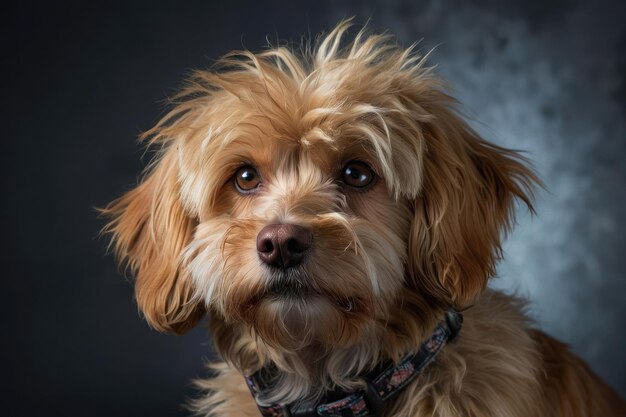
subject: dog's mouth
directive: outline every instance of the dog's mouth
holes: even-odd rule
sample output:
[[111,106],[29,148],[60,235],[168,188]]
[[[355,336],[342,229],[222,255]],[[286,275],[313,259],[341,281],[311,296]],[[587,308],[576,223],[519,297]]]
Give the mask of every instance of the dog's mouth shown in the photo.
[[262,283],[240,306],[240,318],[244,324],[250,325],[263,341],[269,345],[280,348],[297,349],[314,344],[326,346],[344,346],[357,340],[364,326],[368,326],[376,317],[376,300],[364,292],[360,294],[358,285],[348,285],[356,280],[348,276],[340,277],[315,275],[305,270],[274,271],[262,277]]
[[279,277],[273,280],[267,287],[263,297],[267,297],[278,300],[288,299],[297,300],[304,302],[308,299],[315,297],[324,297],[330,299],[343,311],[349,313],[355,312],[357,303],[353,298],[332,294],[325,293],[316,289],[299,279],[295,279],[292,277]]
[[316,293],[313,290],[298,280],[281,279],[279,280],[273,280],[271,284],[267,286],[266,292],[268,296],[275,297],[305,298]]

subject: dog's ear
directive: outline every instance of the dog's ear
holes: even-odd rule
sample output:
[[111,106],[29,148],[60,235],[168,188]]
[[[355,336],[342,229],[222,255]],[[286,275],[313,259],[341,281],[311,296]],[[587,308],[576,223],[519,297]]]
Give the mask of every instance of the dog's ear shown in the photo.
[[449,104],[451,100],[442,95],[442,101],[424,105],[424,109],[431,115],[430,120],[422,124],[424,145],[422,188],[414,203],[414,216],[409,242],[410,273],[414,283],[440,302],[459,308],[470,304],[485,287],[489,278],[495,274],[496,263],[501,257],[501,240],[513,222],[515,200],[519,199],[532,211],[532,186],[539,181],[527,166],[527,161],[516,152],[487,143],[468,126]]
[[135,288],[136,298],[140,309],[151,326],[160,331],[167,332],[184,333],[195,325],[204,313],[202,306],[192,301],[192,286],[189,274],[185,271],[180,262],[181,253],[190,241],[197,221],[188,216],[180,202],[177,161],[175,153],[171,149],[165,151],[138,186],[110,204],[103,212],[112,219],[104,230],[112,234],[112,244],[119,259],[127,263],[136,279]]

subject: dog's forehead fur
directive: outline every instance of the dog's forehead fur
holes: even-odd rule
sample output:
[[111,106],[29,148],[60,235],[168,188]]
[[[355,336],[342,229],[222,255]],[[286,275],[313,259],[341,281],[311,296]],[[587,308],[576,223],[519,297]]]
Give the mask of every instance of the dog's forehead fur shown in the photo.
[[196,71],[177,98],[178,106],[150,133],[156,133],[154,140],[167,140],[172,137],[182,138],[177,143],[181,164],[180,177],[183,199],[191,212],[202,213],[210,209],[221,186],[236,165],[247,161],[261,165],[280,164],[302,156],[308,157],[328,175],[337,171],[345,158],[366,159],[384,179],[392,196],[416,196],[421,186],[421,161],[425,144],[423,126],[433,121],[433,114],[428,109],[429,104],[450,101],[449,97],[439,89],[439,83],[424,66],[421,57],[390,42],[388,37],[380,35],[352,43],[349,48],[340,48],[340,39],[345,28],[339,28],[318,46],[315,53],[304,52],[300,55],[287,48],[280,47],[258,54],[245,51],[228,55],[219,61],[215,71]]

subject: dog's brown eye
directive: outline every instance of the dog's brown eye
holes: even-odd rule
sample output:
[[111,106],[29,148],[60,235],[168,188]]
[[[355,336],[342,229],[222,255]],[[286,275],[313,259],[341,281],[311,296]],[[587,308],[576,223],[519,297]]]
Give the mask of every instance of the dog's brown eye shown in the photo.
[[249,166],[245,166],[240,168],[235,175],[235,182],[236,186],[239,191],[244,193],[249,192],[257,188],[260,184],[260,178],[257,172],[253,167]]
[[363,188],[371,184],[375,178],[375,174],[369,166],[363,162],[359,161],[349,161],[344,167],[342,171],[342,181],[348,186],[356,188]]

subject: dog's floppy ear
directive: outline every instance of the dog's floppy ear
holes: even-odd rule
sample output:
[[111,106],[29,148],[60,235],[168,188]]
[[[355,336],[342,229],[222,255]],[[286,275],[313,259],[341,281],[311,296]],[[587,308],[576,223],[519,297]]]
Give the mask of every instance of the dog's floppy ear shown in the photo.
[[414,219],[411,229],[409,242],[410,272],[415,283],[440,302],[459,308],[470,304],[486,285],[489,277],[494,276],[497,261],[501,258],[501,240],[514,220],[514,203],[517,198],[531,209],[532,187],[538,180],[526,165],[527,161],[516,152],[487,143],[467,125],[450,105],[452,100],[443,94],[440,101],[427,104],[423,107],[431,116],[430,120],[422,124],[425,153],[423,157],[423,178],[422,189],[415,200]]
[[191,240],[196,221],[187,215],[180,202],[177,161],[175,153],[170,148],[153,164],[152,168],[138,186],[110,204],[103,212],[112,219],[104,231],[112,234],[112,244],[119,259],[126,262],[136,278],[135,288],[136,298],[139,306],[149,324],[159,331],[183,333],[193,327],[203,315],[203,308],[192,301],[192,287],[190,278],[180,263],[181,252]]

